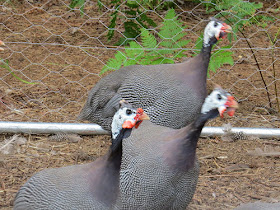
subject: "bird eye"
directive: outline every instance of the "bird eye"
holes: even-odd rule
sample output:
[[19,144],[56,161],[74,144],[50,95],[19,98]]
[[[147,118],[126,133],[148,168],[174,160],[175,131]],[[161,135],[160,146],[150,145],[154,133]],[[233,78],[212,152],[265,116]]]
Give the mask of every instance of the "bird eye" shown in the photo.
[[132,110],[131,109],[127,109],[126,112],[127,115],[131,115],[132,114]]
[[214,22],[214,27],[217,27],[218,25],[218,23],[216,22]]
[[217,96],[218,101],[219,100],[223,99],[222,98],[222,97],[219,93]]

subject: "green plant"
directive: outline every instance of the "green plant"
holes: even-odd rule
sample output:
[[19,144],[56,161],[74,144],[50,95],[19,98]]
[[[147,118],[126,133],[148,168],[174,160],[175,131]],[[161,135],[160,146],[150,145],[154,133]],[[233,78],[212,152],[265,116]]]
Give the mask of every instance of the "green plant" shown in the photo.
[[25,80],[24,80],[19,77],[13,72],[12,71],[9,65],[9,64],[8,60],[4,61],[5,60],[1,59],[0,64],[1,62],[0,67],[5,69],[9,71],[13,77],[14,77],[20,81],[25,83],[28,84],[37,84],[35,83],[29,82]]
[[122,33],[125,37],[120,38],[120,39],[117,44],[118,45],[124,45],[128,43],[130,39],[135,39],[141,32],[140,28],[149,28],[149,26],[156,27],[156,23],[150,18],[148,17],[143,9],[137,1],[112,0],[111,3],[115,8],[115,10],[111,15],[111,19],[107,36],[108,40],[111,40],[114,35],[115,31],[116,24],[118,19],[123,18],[119,13],[121,12],[121,13],[125,14],[124,28],[124,32]]
[[72,10],[73,9],[76,7],[79,7],[81,15],[85,14],[84,13],[84,8],[85,0],[71,0],[71,2],[69,6]]
[[[278,39],[279,33],[280,33],[280,29],[279,27],[276,33],[273,38],[266,30],[265,32],[270,41],[271,46],[272,44],[271,55],[272,65],[273,77],[276,78],[275,60],[275,45]],[[274,84],[274,89],[276,98],[277,108],[278,112],[280,112],[280,105],[279,101],[277,85],[277,81],[275,81]]]
[[175,17],[176,15],[175,11],[172,9],[167,12],[167,13],[162,24],[162,27],[160,27],[158,35],[162,40],[161,43],[157,41],[155,36],[150,33],[149,31],[144,28],[140,29],[141,31],[140,37],[142,41],[142,46],[134,41],[129,42],[129,46],[125,47],[125,51],[123,52],[119,51],[115,54],[115,58],[110,59],[107,63],[102,69],[101,74],[102,74],[109,70],[114,70],[118,69],[123,66],[138,64],[147,65],[151,64],[170,63],[174,63],[174,59],[184,56],[183,53],[182,47],[186,46],[191,40],[185,40],[181,39],[187,34],[183,31],[184,29],[183,24]]
[[[183,48],[191,41],[183,39],[187,34],[184,30],[187,26],[183,26],[182,22],[177,19],[175,11],[172,9],[167,12],[158,34],[159,38],[163,41],[157,41],[156,37],[147,30],[143,28],[140,35],[142,42],[142,46],[134,41],[129,42],[129,46],[125,47],[124,52],[119,51],[115,54],[115,58],[109,59],[106,65],[102,68],[101,74],[111,70],[116,70],[124,66],[139,64],[144,65],[150,65],[168,63],[174,63],[174,60],[186,56],[182,53],[184,52]],[[209,68],[210,70],[214,71],[222,65],[227,64],[233,65],[232,52],[227,51],[227,48],[222,48],[215,53],[210,61]],[[196,48],[195,52],[198,54],[202,46],[202,36],[198,38],[196,44]]]

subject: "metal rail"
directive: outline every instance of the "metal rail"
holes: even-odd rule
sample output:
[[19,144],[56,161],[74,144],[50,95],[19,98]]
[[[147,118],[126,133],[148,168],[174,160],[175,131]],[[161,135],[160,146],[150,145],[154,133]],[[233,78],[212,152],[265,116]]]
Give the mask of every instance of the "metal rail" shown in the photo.
[[[0,133],[17,133],[40,134],[46,134],[69,133],[74,133],[82,135],[96,135],[109,134],[109,132],[102,129],[99,125],[95,124],[75,123],[53,123],[31,122],[10,122],[0,121]],[[280,138],[280,129],[274,128],[254,128],[240,127],[236,127],[231,129],[231,133],[236,133],[241,132],[245,135],[251,135],[256,136],[260,138]],[[220,136],[224,134],[224,127],[204,127],[201,136]]]
[[10,122],[0,121],[0,133],[18,133],[39,134],[47,134],[68,133],[74,133],[84,135],[92,135],[109,134],[109,132],[104,130],[100,126],[96,124],[74,123],[55,123],[33,122]]

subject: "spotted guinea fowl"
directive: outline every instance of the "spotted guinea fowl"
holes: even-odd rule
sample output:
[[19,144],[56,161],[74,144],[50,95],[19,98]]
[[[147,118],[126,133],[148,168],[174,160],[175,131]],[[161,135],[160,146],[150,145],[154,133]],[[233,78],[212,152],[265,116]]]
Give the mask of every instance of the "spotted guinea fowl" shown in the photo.
[[199,55],[189,59],[186,62],[174,64],[151,65],[147,66],[137,65],[124,67],[110,74],[103,78],[91,89],[87,100],[78,118],[82,120],[87,120],[100,125],[104,129],[109,131],[113,115],[118,107],[118,102],[122,99],[126,100],[135,107],[142,107],[149,116],[153,123],[173,128],[181,128],[192,122],[199,113],[203,102],[207,94],[206,85],[207,71],[211,53],[211,49],[218,39],[225,37],[227,33],[231,31],[230,26],[216,19],[212,18],[205,28],[204,33],[203,46]]
[[201,110],[201,113],[196,120],[184,128],[178,129],[174,129],[153,124],[149,122],[143,122],[140,128],[134,131],[130,137],[123,143],[123,155],[120,176],[120,197],[117,203],[120,205],[119,209],[151,209],[155,210],[164,209],[185,210],[190,201],[191,201],[195,191],[199,174],[199,164],[196,155],[196,147],[202,129],[207,120],[214,118],[220,113],[221,117],[226,110],[231,117],[237,107],[237,103],[229,93],[220,88],[216,88],[205,100]]
[[[122,152],[122,139],[129,136],[131,128],[138,124],[143,120],[149,117],[140,109],[133,109],[125,103],[121,102],[119,111],[115,114],[113,124],[117,124],[116,125],[111,126],[120,130],[113,130],[113,134],[117,131],[118,135],[114,136],[111,148],[110,149],[107,154],[99,158],[95,161],[91,163],[80,165],[76,165],[59,168],[43,170],[32,177],[22,186],[16,196],[14,203],[14,209],[16,210],[25,209],[23,210],[44,209],[110,209],[113,207],[119,192],[119,175]],[[117,126],[122,124],[122,127]]]

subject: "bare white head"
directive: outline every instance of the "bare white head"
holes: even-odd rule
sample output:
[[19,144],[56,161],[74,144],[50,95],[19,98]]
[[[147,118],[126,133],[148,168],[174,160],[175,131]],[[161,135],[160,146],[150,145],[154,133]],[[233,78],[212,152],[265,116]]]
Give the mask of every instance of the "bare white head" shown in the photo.
[[204,33],[203,43],[204,47],[206,47],[212,44],[217,42],[220,38],[224,38],[226,35],[226,34],[231,32],[232,30],[232,28],[228,25],[225,23],[214,18],[211,18],[210,21],[205,28]]
[[113,118],[111,126],[112,128],[112,138],[115,139],[119,134],[121,130],[121,129],[128,128],[133,128],[133,127],[137,128],[143,120],[149,119],[148,115],[140,108],[136,109],[132,107],[129,103],[124,100],[121,100],[119,105],[119,109],[115,114]]
[[205,114],[210,111],[214,109],[217,109],[219,112],[221,117],[223,117],[223,113],[226,111],[231,117],[234,113],[236,108],[238,108],[238,104],[237,103],[234,99],[234,97],[225,90],[220,87],[216,87],[211,93],[211,94],[207,96],[202,107],[201,112],[203,114]]

